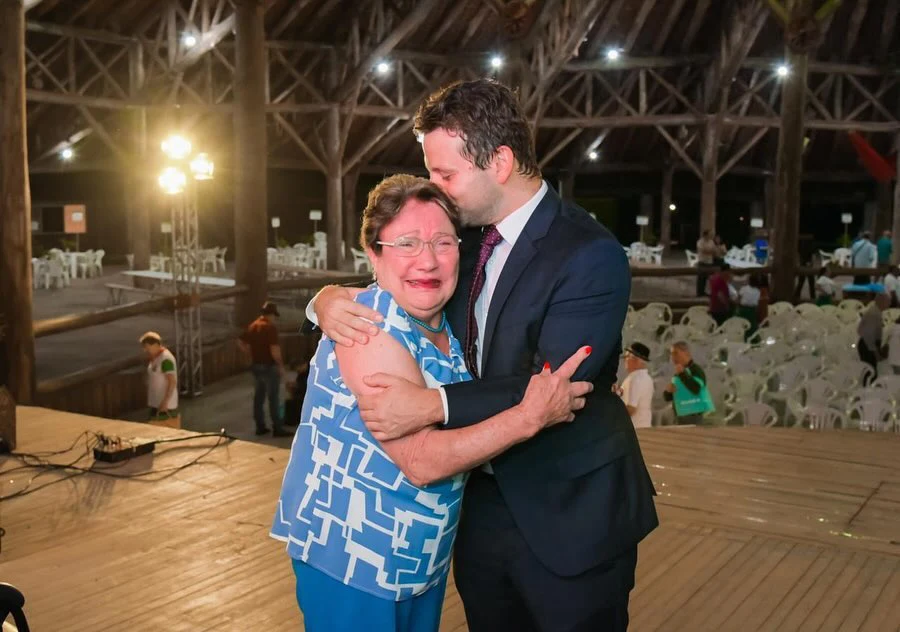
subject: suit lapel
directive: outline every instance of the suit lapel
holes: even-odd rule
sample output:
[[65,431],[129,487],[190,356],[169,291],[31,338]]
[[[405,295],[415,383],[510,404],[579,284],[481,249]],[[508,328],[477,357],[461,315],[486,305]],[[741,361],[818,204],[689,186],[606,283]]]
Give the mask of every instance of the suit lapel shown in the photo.
[[512,290],[537,252],[536,242],[546,234],[554,218],[559,211],[560,199],[554,190],[548,186],[548,190],[530,218],[515,244],[502,270],[496,287],[491,299],[484,335],[484,343],[482,365],[486,368],[494,332],[501,312]]

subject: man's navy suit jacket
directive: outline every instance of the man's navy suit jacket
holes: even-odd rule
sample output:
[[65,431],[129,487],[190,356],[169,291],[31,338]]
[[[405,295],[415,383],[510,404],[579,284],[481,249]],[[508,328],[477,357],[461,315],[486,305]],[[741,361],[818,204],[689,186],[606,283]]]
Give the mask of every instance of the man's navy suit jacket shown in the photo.
[[[628,261],[616,238],[582,209],[562,201],[550,187],[510,252],[491,299],[485,330],[481,380],[445,386],[449,409],[448,429],[464,427],[486,419],[521,402],[531,376],[549,361],[554,370],[580,347],[589,344],[593,350],[573,379],[591,381],[595,387],[574,422],[555,425],[491,461],[500,491],[528,545],[546,568],[561,576],[574,576],[627,553],[658,525],[652,483],[644,462],[632,423],[623,402],[611,392],[621,351],[621,333],[628,307],[631,285]],[[480,247],[481,229],[465,229],[462,237],[459,286],[446,309],[451,328],[461,341],[465,338],[467,300]]]

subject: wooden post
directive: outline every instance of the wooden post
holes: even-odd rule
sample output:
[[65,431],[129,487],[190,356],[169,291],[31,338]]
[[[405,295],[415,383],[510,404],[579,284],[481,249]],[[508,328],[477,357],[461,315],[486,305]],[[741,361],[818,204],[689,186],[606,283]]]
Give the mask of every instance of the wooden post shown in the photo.
[[[136,170],[143,170],[148,163],[147,114],[146,108],[137,108],[130,116],[134,136],[132,145],[135,161],[126,180],[126,195],[125,206],[127,214],[128,248],[133,255],[134,270],[148,270],[150,263],[152,230],[150,208],[155,198],[152,194],[152,178],[148,178],[146,174],[135,173]],[[137,99],[145,84],[145,77],[143,57],[143,44],[139,42],[132,46],[129,55],[130,93],[132,98]]]
[[873,238],[877,241],[885,230],[891,230],[892,224],[893,190],[894,188],[890,182],[878,183],[876,196],[877,204],[874,223]]
[[[776,170],[774,236],[773,250],[772,301],[790,301],[794,294],[798,261],[798,242],[801,186],[803,166],[802,161],[804,129],[804,120],[808,67],[808,54],[789,51],[786,59],[791,72],[783,80],[780,127]],[[798,0],[797,4],[804,4],[805,0]]]
[[716,202],[718,149],[719,127],[714,117],[707,124],[704,131],[703,162],[702,167],[701,200],[700,231],[710,230],[714,235],[716,231]]
[[235,307],[236,324],[242,326],[253,320],[266,297],[267,267],[267,164],[265,88],[266,60],[263,0],[236,0],[235,75],[234,89],[235,93],[234,124],[236,138],[234,168],[235,230],[235,270],[236,284],[247,286],[249,291],[236,299]]
[[342,163],[340,151],[340,113],[337,107],[331,107],[326,114],[326,154],[328,171],[326,175],[326,198],[327,258],[326,266],[330,270],[339,270],[344,259],[343,244],[344,235],[342,229]]
[[775,214],[775,179],[770,176],[766,176],[763,181],[763,195],[765,210],[765,227],[768,233],[771,233],[774,228]]
[[[35,379],[35,357],[32,318],[31,207],[27,151],[25,81],[25,10],[23,0],[0,0],[0,298],[0,348],[5,356],[0,363],[8,375],[0,375],[0,386],[6,385],[15,401],[21,404],[30,404],[33,398]],[[6,439],[14,442],[14,436]]]
[[893,247],[892,258],[894,264],[900,264],[900,134],[898,134],[895,140],[896,164],[897,177],[894,182],[893,201],[893,211],[892,234]]
[[664,246],[667,251],[671,244],[671,225],[672,211],[670,207],[672,203],[672,191],[674,171],[674,164],[667,164],[663,171],[661,195],[660,245]]
[[359,168],[351,170],[343,176],[342,185],[342,195],[344,238],[347,248],[355,248],[359,249],[359,243],[362,208],[357,206],[356,199],[356,195],[359,173]]

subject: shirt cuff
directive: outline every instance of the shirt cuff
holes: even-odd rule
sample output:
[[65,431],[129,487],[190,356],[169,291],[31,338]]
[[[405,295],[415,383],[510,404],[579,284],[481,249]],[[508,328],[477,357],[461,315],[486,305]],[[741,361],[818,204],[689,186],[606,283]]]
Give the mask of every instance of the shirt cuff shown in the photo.
[[445,390],[442,386],[438,388],[441,397],[444,417],[443,422],[443,426],[447,424],[449,417],[449,407],[447,398]]
[[305,314],[306,318],[312,323],[318,327],[319,323],[315,313],[314,306],[316,299],[315,295],[309,302],[306,307]]

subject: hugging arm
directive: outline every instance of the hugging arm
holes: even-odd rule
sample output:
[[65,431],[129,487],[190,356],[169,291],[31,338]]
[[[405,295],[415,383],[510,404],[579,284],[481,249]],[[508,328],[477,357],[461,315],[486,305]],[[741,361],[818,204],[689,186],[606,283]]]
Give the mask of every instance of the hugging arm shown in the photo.
[[[575,371],[583,358],[584,354],[573,356],[554,376],[548,369],[533,377],[521,404],[500,412],[479,425],[450,432],[439,431],[433,425],[401,438],[383,441],[382,446],[391,459],[414,485],[423,486],[468,470],[492,458],[518,443],[526,440],[569,411],[569,402],[565,393],[554,388],[555,381]],[[400,343],[389,335],[374,337],[368,344],[349,347],[336,346],[336,352],[342,376],[351,392],[358,396],[368,393],[372,387],[366,385],[363,378],[374,366],[423,387],[424,379],[414,359]]]
[[[631,286],[629,265],[621,246],[614,239],[602,239],[588,243],[571,258],[565,271],[552,292],[552,297],[540,331],[535,362],[535,369],[545,361],[556,367],[581,346],[591,346],[592,352],[571,379],[593,383],[609,361],[611,354],[618,353],[622,328],[627,310]],[[504,409],[521,402],[530,377],[521,375],[448,385],[444,387],[448,404],[448,417],[445,429],[461,428],[476,424]],[[599,387],[608,391],[610,383]]]

